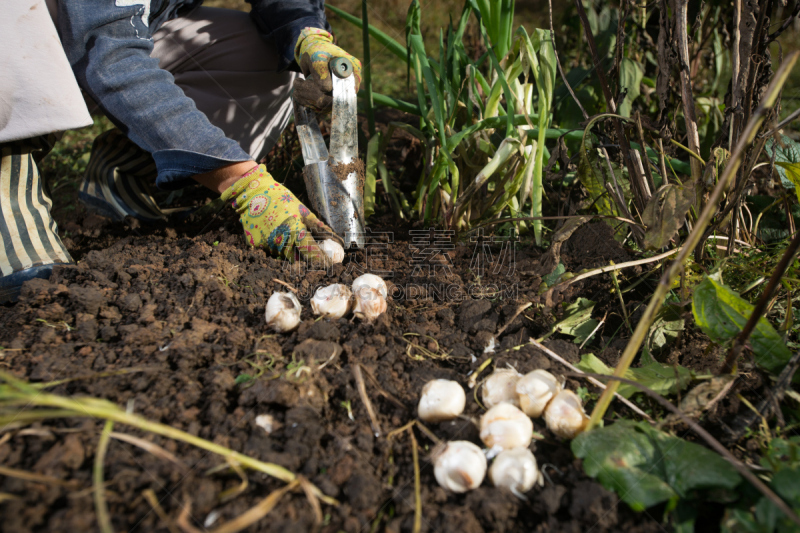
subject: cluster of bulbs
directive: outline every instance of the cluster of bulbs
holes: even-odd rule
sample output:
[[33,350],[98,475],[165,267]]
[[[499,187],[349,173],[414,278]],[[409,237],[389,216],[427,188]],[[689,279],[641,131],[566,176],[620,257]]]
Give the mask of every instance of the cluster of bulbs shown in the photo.
[[[352,311],[354,316],[370,322],[386,311],[388,291],[385,282],[378,276],[371,274],[364,274],[354,280],[351,289],[341,283],[318,288],[310,302],[313,314],[331,319],[342,318]],[[280,333],[292,331],[301,323],[302,306],[296,296],[290,292],[274,292],[267,302],[265,315],[267,324]]]
[[[542,483],[535,457],[529,448],[533,435],[532,418],[544,417],[548,429],[558,437],[571,439],[584,430],[589,421],[579,398],[574,392],[563,388],[563,382],[545,370],[535,370],[523,376],[514,369],[499,369],[492,373],[482,385],[482,399],[487,410],[480,419],[480,438],[487,449],[486,453],[474,443],[466,441],[451,441],[443,444],[433,451],[434,474],[437,481],[443,488],[459,493],[474,489],[481,485],[487,470],[487,457],[495,457],[488,475],[495,486],[507,488],[520,497],[537,483]],[[419,419],[426,422],[441,422],[454,419],[463,413],[466,403],[466,395],[460,384],[450,380],[438,379],[429,382],[424,386],[418,407]]]

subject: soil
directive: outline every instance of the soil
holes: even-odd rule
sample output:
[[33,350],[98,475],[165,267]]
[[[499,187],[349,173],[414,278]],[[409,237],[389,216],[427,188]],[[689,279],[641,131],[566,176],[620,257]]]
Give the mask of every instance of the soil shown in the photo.
[[[562,304],[583,296],[596,301],[595,316],[607,315],[606,326],[581,350],[567,337],[552,336],[545,344],[573,363],[590,350],[612,365],[626,342],[617,335],[624,323],[610,278],[598,276],[540,296],[540,284],[550,268],[542,264],[542,251],[527,243],[518,243],[512,263],[501,252],[504,244],[477,242],[411,226],[397,227],[390,216],[373,216],[368,252],[357,251],[327,271],[307,271],[304,265],[290,265],[244,245],[235,216],[215,216],[211,223],[191,219],[144,227],[132,220],[117,224],[79,210],[66,221],[57,201],[56,215],[69,236],[64,238],[78,265],[56,268],[50,279],[28,281],[17,304],[0,308],[0,364],[33,383],[75,378],[48,390],[59,395],[101,397],[144,416],[302,475],[341,504],[323,507],[324,522],[317,527],[313,510],[302,490],[285,495],[269,515],[247,531],[408,532],[414,527],[414,466],[408,434],[387,435],[414,419],[420,390],[432,378],[448,378],[467,386],[470,375],[490,356],[497,367],[513,366],[523,373],[539,367],[557,373],[564,369],[526,343],[545,334],[562,313]],[[637,514],[585,474],[566,442],[554,437],[539,419],[533,425],[541,437],[531,445],[546,480],[523,500],[488,483],[463,496],[446,492],[437,485],[427,455],[435,444],[419,432],[423,532],[624,531],[661,532],[663,508]],[[204,531],[239,516],[284,484],[261,473],[246,472],[246,486],[235,470],[220,468],[225,459],[185,444],[117,424],[114,430],[153,442],[179,458],[184,468],[122,440],[111,439],[105,462],[106,497],[115,531],[169,531],[169,526],[144,496],[152,489],[169,520]],[[0,476],[0,493],[18,497],[2,502],[1,532],[97,531],[92,489],[92,469],[102,421],[70,417],[0,433],[0,465],[71,481],[66,487]],[[308,302],[317,286],[351,281],[366,270],[381,275],[391,287],[388,311],[372,323],[355,320],[314,320]],[[561,260],[570,272],[632,259],[604,222],[581,226],[562,247]],[[292,286],[304,306],[301,326],[290,334],[276,334],[266,327],[263,310],[270,293]],[[429,426],[440,439],[480,442],[475,424],[482,411],[470,393],[464,419]],[[703,338],[680,341],[699,344],[686,355],[671,351],[665,359],[708,368]],[[380,433],[377,437],[353,375],[361,367]],[[415,146],[389,149],[415,160]],[[628,303],[632,314],[641,303],[633,293]],[[534,305],[520,315],[517,307],[530,301]],[[270,416],[270,431],[263,429],[263,415]],[[587,385],[568,379],[568,388]],[[633,268],[619,275],[641,273]]]

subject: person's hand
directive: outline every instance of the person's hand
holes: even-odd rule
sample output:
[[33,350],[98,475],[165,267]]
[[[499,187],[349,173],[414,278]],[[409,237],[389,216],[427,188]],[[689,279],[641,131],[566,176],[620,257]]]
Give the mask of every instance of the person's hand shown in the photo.
[[329,66],[330,60],[337,57],[347,58],[353,64],[353,76],[355,76],[355,88],[357,92],[361,81],[361,62],[356,58],[334,44],[332,34],[322,29],[308,27],[302,30],[295,47],[295,58],[307,80],[295,81],[294,96],[301,104],[318,112],[329,112],[332,105],[332,81]]
[[333,230],[321,221],[284,186],[273,179],[263,164],[245,174],[220,196],[223,201],[230,202],[234,210],[239,214],[247,243],[252,246],[267,248],[273,255],[292,260],[302,257],[312,262],[326,266],[331,264],[330,260],[319,247],[315,239],[332,239],[340,244],[344,243]]

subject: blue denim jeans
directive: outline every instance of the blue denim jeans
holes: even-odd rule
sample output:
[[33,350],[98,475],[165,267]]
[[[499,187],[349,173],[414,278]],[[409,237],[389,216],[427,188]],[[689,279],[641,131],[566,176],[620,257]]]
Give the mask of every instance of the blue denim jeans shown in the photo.
[[[136,144],[153,155],[158,171],[157,185],[163,189],[179,189],[193,182],[192,176],[217,169],[229,163],[247,161],[254,158],[219,127],[215,126],[175,82],[173,75],[159,66],[159,60],[153,57],[153,35],[164,22],[185,15],[201,3],[196,0],[59,0],[57,25],[65,51],[79,84],[117,126]],[[282,68],[297,69],[293,59],[294,45],[301,29],[308,26],[327,28],[322,0],[301,1],[252,0],[251,18],[264,38],[276,46],[280,55]]]

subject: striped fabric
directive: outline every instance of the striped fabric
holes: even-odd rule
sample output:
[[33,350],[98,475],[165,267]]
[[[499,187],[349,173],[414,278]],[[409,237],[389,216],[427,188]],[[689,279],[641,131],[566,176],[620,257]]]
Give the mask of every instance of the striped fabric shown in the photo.
[[155,163],[151,155],[134,144],[119,129],[112,129],[98,136],[93,143],[91,155],[87,170],[79,192],[79,198],[89,209],[119,222],[129,215],[140,220],[150,222],[165,219],[165,214],[158,206],[150,191],[150,183],[155,182],[156,170]]
[[0,144],[0,272],[4,276],[35,266],[46,265],[57,263],[71,263],[72,259],[57,234],[57,224],[50,214],[52,202],[44,193],[40,176],[32,154],[34,147],[20,143]]

